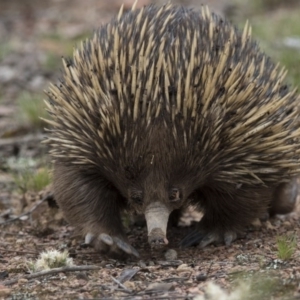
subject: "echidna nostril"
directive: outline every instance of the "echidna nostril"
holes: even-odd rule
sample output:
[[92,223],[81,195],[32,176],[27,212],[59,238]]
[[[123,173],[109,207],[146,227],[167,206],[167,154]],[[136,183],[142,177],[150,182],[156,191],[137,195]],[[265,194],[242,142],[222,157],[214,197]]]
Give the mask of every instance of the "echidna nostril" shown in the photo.
[[164,239],[162,238],[154,238],[156,239],[152,239],[150,243],[153,245],[160,245],[165,244],[164,241]]

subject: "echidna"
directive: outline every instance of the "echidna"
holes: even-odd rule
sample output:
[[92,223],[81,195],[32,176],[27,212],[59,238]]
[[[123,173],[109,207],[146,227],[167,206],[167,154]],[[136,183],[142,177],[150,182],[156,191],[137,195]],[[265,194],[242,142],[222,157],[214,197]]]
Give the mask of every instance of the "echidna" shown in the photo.
[[291,179],[300,174],[300,137],[299,114],[296,91],[291,91],[284,82],[286,72],[272,63],[251,38],[251,30],[247,23],[242,33],[227,21],[212,13],[204,6],[200,12],[167,4],[163,6],[152,5],[122,13],[122,8],[117,17],[102,27],[74,53],[72,60],[64,60],[63,78],[59,84],[50,86],[47,104],[52,119],[47,121],[51,126],[48,141],[54,161],[54,196],[70,223],[77,226],[86,237],[86,241],[94,243],[97,249],[108,252],[138,255],[137,251],[130,246],[124,233],[120,215],[122,211],[144,213],[147,224],[150,244],[167,243],[166,230],[170,213],[188,205],[196,205],[205,212],[196,231],[183,239],[182,246],[200,243],[200,247],[219,240],[229,244],[244,227],[267,211],[279,189],[284,189]]

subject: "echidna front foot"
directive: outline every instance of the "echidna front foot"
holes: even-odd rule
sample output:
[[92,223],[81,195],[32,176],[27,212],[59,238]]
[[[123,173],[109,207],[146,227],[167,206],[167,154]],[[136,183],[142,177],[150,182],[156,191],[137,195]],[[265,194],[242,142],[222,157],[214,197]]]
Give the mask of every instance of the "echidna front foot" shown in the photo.
[[292,212],[296,206],[297,198],[299,194],[300,187],[299,186],[299,182],[298,178],[294,178],[289,182],[285,183],[281,183],[275,190],[273,196],[269,211],[269,214],[271,217],[277,214],[287,214]]
[[95,249],[104,254],[106,254],[112,257],[121,258],[125,258],[132,255],[139,258],[139,254],[135,248],[130,245],[126,240],[125,242],[126,239],[122,237],[110,235],[105,233],[101,233],[98,237],[94,234],[88,233],[85,238],[85,243],[88,244],[93,244],[95,248]]
[[184,247],[188,247],[192,246],[199,245],[200,248],[203,248],[210,244],[222,244],[222,243],[228,246],[231,245],[232,242],[237,239],[238,235],[238,233],[234,231],[229,231],[221,232],[215,231],[195,230],[185,237],[181,242],[181,246]]

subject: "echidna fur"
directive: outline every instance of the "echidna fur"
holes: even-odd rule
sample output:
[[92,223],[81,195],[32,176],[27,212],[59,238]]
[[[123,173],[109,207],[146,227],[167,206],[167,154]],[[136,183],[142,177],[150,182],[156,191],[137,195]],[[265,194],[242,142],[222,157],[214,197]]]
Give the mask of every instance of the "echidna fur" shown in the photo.
[[[64,69],[61,83],[51,86],[48,92],[47,108],[52,118],[47,121],[50,126],[47,142],[54,161],[54,185],[55,197],[69,221],[94,239],[99,248],[130,253],[119,213],[124,210],[135,211],[146,215],[149,230],[162,229],[161,239],[166,243],[165,226],[170,212],[194,203],[205,212],[195,235],[186,244],[200,241],[210,233],[235,239],[234,233],[268,210],[277,186],[288,182],[300,173],[300,143],[299,108],[296,91],[289,89],[285,82],[286,71],[271,61],[251,38],[251,29],[247,22],[242,33],[227,21],[209,11],[207,7],[203,7],[200,12],[167,4],[163,6],[152,5],[122,13],[122,9],[117,17],[102,27],[88,40],[75,50],[71,60],[63,60]],[[115,242],[114,237],[125,242]],[[165,217],[159,217],[162,210]]]

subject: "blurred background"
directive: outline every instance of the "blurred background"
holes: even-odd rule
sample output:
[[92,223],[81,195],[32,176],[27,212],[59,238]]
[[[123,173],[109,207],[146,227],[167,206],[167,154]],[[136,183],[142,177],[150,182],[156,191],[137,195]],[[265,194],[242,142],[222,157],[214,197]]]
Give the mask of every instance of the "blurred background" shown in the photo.
[[[134,0],[85,0],[0,0],[0,209],[7,207],[11,201],[16,190],[23,194],[30,190],[40,191],[51,182],[50,167],[45,149],[40,142],[44,137],[44,122],[39,118],[45,116],[43,99],[44,95],[43,90],[47,88],[50,81],[56,81],[59,77],[62,56],[71,56],[73,49],[81,40],[91,36],[94,30],[117,14],[122,2],[127,10],[132,6]],[[300,87],[300,0],[174,0],[173,3],[199,8],[202,4],[208,4],[212,10],[228,18],[241,29],[248,18],[253,30],[253,35],[259,42],[262,49],[288,69],[288,83]],[[139,0],[137,6],[142,6],[152,3],[164,3],[164,0]]]

